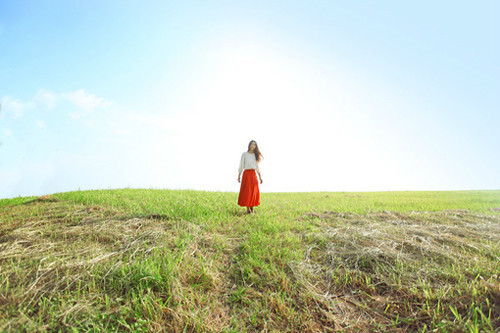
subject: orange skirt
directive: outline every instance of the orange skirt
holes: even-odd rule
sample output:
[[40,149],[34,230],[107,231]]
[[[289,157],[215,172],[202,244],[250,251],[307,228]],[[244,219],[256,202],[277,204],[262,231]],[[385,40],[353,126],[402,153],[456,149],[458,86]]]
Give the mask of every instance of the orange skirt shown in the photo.
[[243,173],[238,200],[238,205],[246,207],[254,207],[260,205],[260,194],[257,176],[255,169],[245,169]]

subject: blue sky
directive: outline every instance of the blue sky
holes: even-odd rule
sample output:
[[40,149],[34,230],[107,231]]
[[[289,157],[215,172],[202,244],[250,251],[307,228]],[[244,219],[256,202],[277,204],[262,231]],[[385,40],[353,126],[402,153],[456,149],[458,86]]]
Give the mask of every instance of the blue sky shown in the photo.
[[499,1],[422,1],[413,3],[394,1],[15,1],[0,1],[0,198],[78,190],[126,187],[238,191],[237,172],[240,155],[254,138],[263,152],[261,191],[347,191],[500,189],[500,130],[500,26],[498,18]]

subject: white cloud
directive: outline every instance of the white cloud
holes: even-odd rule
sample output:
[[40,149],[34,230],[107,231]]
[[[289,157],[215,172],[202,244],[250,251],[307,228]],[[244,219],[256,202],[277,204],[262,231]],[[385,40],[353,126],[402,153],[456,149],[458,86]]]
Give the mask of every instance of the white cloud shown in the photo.
[[73,92],[65,93],[59,95],[61,99],[69,101],[78,107],[78,111],[72,112],[71,115],[74,118],[79,118],[85,115],[91,114],[95,109],[100,108],[104,108],[111,105],[112,103],[104,99],[105,98],[94,96],[96,95],[86,93],[82,88],[78,90]]
[[40,89],[37,93],[34,98],[35,103],[40,106],[49,109],[53,109],[55,106],[58,95],[50,91],[44,89]]
[[13,133],[12,132],[10,129],[4,129],[3,132],[4,132],[4,136],[8,137],[12,136]]
[[67,99],[71,101],[76,105],[82,108],[87,109],[93,109],[97,107],[110,105],[110,102],[104,100],[104,99],[91,94],[87,94],[83,89],[76,90],[78,91],[62,94],[61,95],[62,97]]
[[57,93],[44,89],[39,89],[32,99],[28,101],[24,101],[7,96],[3,96],[1,101],[2,109],[14,119],[20,118],[27,109],[42,110],[51,110],[55,108],[63,102],[69,102],[75,109],[68,114],[74,119],[75,119],[92,114],[97,109],[105,108],[113,104],[112,102],[92,94],[87,93],[84,89],[79,89],[75,91],[62,93]]
[[41,128],[45,128],[46,126],[44,122],[40,120],[37,120],[36,122],[37,126]]
[[21,117],[26,109],[30,109],[35,107],[34,103],[30,101],[26,102],[13,98],[9,96],[3,96],[1,101],[2,109],[14,119]]

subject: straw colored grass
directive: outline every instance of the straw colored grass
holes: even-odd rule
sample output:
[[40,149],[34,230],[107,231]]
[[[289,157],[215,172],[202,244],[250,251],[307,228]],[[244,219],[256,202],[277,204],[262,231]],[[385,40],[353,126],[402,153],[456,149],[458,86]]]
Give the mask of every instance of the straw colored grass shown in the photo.
[[[386,330],[399,328],[410,331],[421,331],[432,328],[455,331],[468,331],[477,328],[485,331],[500,327],[500,320],[493,314],[500,313],[499,275],[500,271],[500,220],[498,216],[471,213],[467,210],[446,210],[439,212],[415,212],[405,213],[385,211],[365,215],[330,212],[305,214],[303,218],[309,220],[318,226],[318,231],[304,234],[304,239],[308,246],[305,259],[293,267],[295,275],[324,305],[335,316],[338,329],[360,329],[371,327]],[[459,309],[463,316],[459,319],[454,316],[453,309]],[[473,316],[485,317],[478,319]]]

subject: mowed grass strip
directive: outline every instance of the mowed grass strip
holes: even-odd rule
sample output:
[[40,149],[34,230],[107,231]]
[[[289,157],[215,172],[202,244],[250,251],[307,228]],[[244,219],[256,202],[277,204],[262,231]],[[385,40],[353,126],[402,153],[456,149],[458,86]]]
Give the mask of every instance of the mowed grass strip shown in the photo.
[[237,193],[171,190],[120,189],[69,192],[43,196],[0,200],[0,331],[58,331],[223,332],[286,331],[292,332],[427,331],[494,331],[500,328],[496,314],[500,312],[499,274],[500,270],[500,191],[414,192],[369,192],[261,193],[261,203],[253,217],[236,205]]

